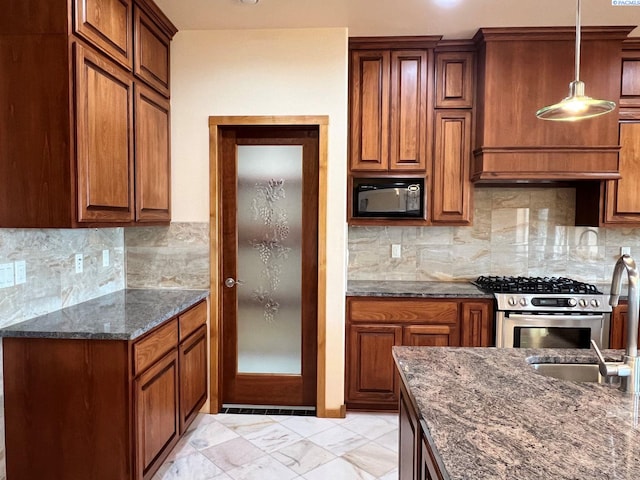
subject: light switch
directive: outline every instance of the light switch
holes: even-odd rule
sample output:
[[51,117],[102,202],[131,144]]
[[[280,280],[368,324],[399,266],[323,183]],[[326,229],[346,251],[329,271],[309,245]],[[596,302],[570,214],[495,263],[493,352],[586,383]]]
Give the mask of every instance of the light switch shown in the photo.
[[108,249],[104,249],[103,251],[102,249],[102,266],[104,267],[108,267],[110,263],[110,258],[109,251]]
[[0,264],[0,288],[5,288],[10,287],[14,285],[14,263],[6,263],[4,264]]
[[401,258],[401,245],[399,244],[392,244],[391,255],[392,258]]
[[629,255],[631,254],[630,247],[621,247],[620,250],[620,255]]

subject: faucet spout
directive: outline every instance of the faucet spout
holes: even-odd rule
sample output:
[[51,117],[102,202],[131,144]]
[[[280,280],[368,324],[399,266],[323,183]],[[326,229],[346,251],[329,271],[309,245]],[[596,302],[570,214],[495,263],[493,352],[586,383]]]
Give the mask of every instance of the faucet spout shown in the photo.
[[639,282],[639,275],[635,260],[630,256],[625,254],[620,257],[615,265],[612,278],[610,304],[613,306],[617,305],[620,294],[622,274],[626,271],[628,279],[628,309],[627,336],[626,355],[629,357],[637,357],[638,353],[638,321],[640,307],[638,286]]
[[628,282],[628,308],[626,353],[622,362],[606,362],[596,343],[592,339],[592,345],[597,355],[600,372],[604,376],[616,376],[621,377],[620,390],[629,394],[640,395],[640,357],[638,357],[639,300],[640,291],[638,290],[639,276],[636,264],[632,257],[625,254],[620,257],[615,265],[612,279],[610,304],[613,306],[617,305],[620,294],[622,272],[627,272]]

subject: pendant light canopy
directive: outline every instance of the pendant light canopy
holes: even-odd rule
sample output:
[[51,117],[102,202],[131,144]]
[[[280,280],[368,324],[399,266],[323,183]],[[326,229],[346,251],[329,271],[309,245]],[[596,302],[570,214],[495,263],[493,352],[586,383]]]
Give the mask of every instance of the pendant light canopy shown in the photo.
[[575,80],[569,84],[569,96],[565,98],[560,102],[540,109],[536,113],[537,117],[544,120],[563,121],[574,121],[594,117],[608,113],[614,110],[616,105],[613,101],[593,99],[585,95],[585,86],[584,82],[580,81],[580,57],[581,35],[581,0],[577,0],[576,17],[576,36],[575,59]]

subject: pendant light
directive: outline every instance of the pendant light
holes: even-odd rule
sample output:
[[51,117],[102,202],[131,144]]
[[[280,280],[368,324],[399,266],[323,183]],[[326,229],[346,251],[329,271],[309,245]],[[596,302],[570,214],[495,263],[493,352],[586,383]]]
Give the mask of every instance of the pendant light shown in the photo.
[[563,121],[574,121],[594,117],[608,113],[615,109],[616,105],[613,101],[593,99],[585,95],[585,84],[579,78],[580,64],[581,26],[580,20],[581,14],[581,0],[577,0],[576,19],[575,74],[575,80],[569,84],[569,96],[558,103],[539,109],[536,113],[537,117],[544,120]]

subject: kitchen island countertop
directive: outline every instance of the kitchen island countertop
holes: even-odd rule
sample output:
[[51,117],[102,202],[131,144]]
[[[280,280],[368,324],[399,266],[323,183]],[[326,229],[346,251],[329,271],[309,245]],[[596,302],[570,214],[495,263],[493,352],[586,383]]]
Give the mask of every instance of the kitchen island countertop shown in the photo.
[[493,299],[495,295],[483,292],[469,282],[406,281],[362,280],[352,280],[348,282],[346,296],[394,297],[433,298],[482,298]]
[[[640,479],[640,441],[639,410],[640,398],[627,395],[610,386],[559,380],[537,374],[527,362],[550,363],[592,363],[596,356],[588,350],[557,350],[427,347],[393,347],[393,354],[403,382],[437,452],[439,463],[446,469],[445,478],[455,479],[556,480],[616,479],[635,480]],[[622,351],[609,350],[604,353],[611,359],[621,359]]]
[[208,290],[133,289],[125,289],[37,317],[0,329],[0,337],[14,337],[80,339],[132,340],[209,296]]

